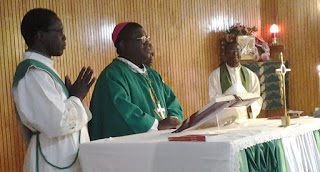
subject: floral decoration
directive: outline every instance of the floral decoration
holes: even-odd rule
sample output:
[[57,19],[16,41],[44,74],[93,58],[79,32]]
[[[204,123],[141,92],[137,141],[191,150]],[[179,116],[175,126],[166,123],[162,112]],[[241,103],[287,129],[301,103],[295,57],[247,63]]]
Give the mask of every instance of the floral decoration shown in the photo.
[[256,38],[255,45],[255,60],[257,61],[261,60],[264,61],[268,61],[270,58],[270,49],[267,42],[265,41],[261,38],[257,36],[256,32],[258,31],[257,27],[253,26],[255,27],[250,28],[240,24],[241,23],[237,23],[229,28],[229,29],[225,31],[224,36],[226,42],[236,42],[236,37],[239,36],[244,35],[253,36]]

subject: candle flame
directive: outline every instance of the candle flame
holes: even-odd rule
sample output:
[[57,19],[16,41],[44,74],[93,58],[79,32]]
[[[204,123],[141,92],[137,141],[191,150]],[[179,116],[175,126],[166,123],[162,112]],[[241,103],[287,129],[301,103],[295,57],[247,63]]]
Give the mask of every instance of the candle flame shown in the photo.
[[279,27],[275,24],[273,24],[270,29],[270,32],[273,33],[278,33],[279,31]]

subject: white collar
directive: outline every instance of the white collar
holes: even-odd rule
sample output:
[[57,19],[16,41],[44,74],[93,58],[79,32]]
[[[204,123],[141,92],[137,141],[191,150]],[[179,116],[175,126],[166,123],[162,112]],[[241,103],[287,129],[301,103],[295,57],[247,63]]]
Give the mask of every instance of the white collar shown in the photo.
[[42,63],[51,68],[53,68],[54,61],[51,59],[43,55],[36,52],[31,51],[26,51],[23,55],[23,57],[24,61],[26,59],[31,59],[36,60]]
[[146,67],[142,64],[143,65],[143,69],[140,68],[130,61],[124,58],[119,56],[118,58],[117,56],[117,59],[123,62],[128,65],[128,66],[132,71],[136,73],[145,74],[147,72]]
[[239,64],[237,67],[233,67],[229,66],[226,62],[227,69],[230,70],[240,70],[241,66],[240,62]]

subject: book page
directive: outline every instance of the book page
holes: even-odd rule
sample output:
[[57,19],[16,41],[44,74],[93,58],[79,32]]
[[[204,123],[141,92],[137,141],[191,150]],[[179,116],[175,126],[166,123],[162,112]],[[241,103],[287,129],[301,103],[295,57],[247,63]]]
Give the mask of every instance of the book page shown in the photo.
[[[172,133],[175,133],[180,132],[184,130],[189,130],[194,129],[198,127],[207,121],[214,121],[215,116],[221,113],[226,108],[229,107],[248,106],[255,101],[260,98],[260,96],[250,93],[244,93],[246,94],[229,95],[215,98],[214,100],[210,102],[205,106],[185,120],[179,128]],[[238,113],[234,113],[230,112],[231,113],[223,113],[221,114],[225,116],[220,117],[223,124],[228,123],[232,123],[236,118],[237,117],[233,117]]]

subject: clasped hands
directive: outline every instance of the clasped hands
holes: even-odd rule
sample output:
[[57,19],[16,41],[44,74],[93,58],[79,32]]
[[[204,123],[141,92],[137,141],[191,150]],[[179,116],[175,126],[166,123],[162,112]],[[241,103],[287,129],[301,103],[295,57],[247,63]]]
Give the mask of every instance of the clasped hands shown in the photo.
[[76,80],[72,85],[71,82],[71,81],[68,75],[65,76],[65,85],[67,89],[69,92],[70,96],[74,96],[79,98],[82,101],[86,96],[91,86],[92,86],[96,79],[95,77],[92,78],[93,73],[93,69],[89,66],[87,67],[83,67],[79,73],[79,74]]

